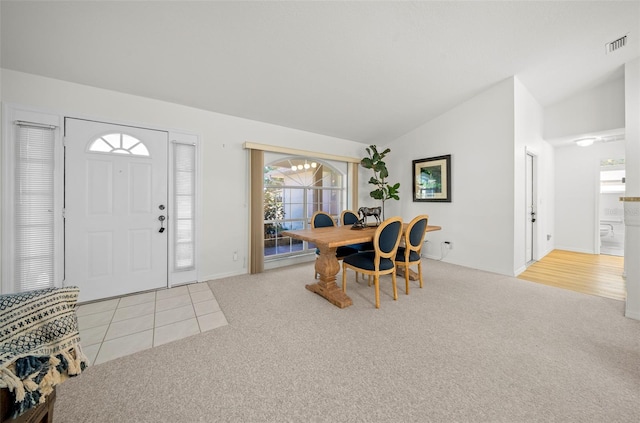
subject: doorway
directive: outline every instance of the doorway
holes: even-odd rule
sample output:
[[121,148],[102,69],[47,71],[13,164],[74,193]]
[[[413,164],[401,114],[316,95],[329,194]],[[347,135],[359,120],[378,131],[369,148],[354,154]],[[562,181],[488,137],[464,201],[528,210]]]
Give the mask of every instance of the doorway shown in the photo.
[[528,152],[526,154],[526,162],[525,166],[526,170],[526,186],[525,190],[526,212],[525,220],[526,224],[525,233],[525,263],[528,265],[535,261],[535,255],[534,257],[535,238],[536,207],[535,195],[535,170],[534,161],[535,157],[532,153]]
[[168,283],[167,257],[168,243],[166,227],[168,212],[168,132],[65,117],[65,188],[64,192],[65,212],[65,285],[80,286],[80,302],[166,287]]
[[599,248],[600,254],[619,256],[624,256],[624,244],[625,236],[624,213],[623,204],[619,199],[625,195],[625,168],[624,159],[605,159],[600,161],[600,167],[599,214]]

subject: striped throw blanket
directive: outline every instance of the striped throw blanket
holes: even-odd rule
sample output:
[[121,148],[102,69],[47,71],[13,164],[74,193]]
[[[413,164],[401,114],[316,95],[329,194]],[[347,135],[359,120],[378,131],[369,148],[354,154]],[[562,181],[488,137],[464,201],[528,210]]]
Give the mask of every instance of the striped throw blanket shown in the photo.
[[77,287],[53,288],[6,295],[0,295],[0,388],[8,388],[14,400],[13,407],[13,417],[17,416],[45,401],[47,395],[53,391],[54,386],[71,376],[76,376],[84,370],[88,362],[81,349],[75,309],[79,291]]

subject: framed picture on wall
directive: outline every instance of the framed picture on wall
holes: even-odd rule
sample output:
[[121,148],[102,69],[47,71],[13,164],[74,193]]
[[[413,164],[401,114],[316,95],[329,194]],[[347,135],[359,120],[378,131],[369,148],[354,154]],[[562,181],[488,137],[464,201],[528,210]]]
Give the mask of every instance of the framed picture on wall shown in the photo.
[[413,202],[451,202],[451,154],[442,156],[413,160],[412,164],[413,184]]

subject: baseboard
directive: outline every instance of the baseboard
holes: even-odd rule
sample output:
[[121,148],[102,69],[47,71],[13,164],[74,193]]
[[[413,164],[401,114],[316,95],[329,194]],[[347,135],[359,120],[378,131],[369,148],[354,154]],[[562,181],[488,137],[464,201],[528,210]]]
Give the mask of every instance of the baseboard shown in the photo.
[[423,258],[435,260],[441,261],[439,260],[443,259],[439,256],[434,255],[430,254],[424,254],[424,253],[420,256]]
[[537,259],[539,260],[543,258],[553,251],[557,247],[551,247],[544,251],[540,257]]
[[514,275],[516,277],[527,269],[527,266],[525,265],[515,270]]
[[224,273],[206,276],[199,278],[198,282],[207,282],[205,281],[220,279],[228,277],[235,276],[243,275],[248,273],[246,269],[242,269],[244,270]]
[[555,246],[554,250],[561,250],[579,253],[592,254],[596,254],[594,250],[577,248],[573,247],[565,246]]
[[265,261],[264,266],[264,270],[271,270],[283,267],[305,263],[313,263],[316,259],[315,254],[306,254],[302,255],[294,256],[289,257],[281,258],[274,260]]
[[637,320],[640,320],[640,311],[632,311],[626,310],[625,315],[625,317]]

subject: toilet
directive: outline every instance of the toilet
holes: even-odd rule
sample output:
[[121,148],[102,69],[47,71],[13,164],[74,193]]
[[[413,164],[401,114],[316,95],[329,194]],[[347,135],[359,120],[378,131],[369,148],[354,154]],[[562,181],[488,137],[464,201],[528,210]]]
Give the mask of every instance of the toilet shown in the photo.
[[613,230],[613,226],[610,224],[600,224],[600,235],[601,239],[603,237],[609,236],[612,234]]

